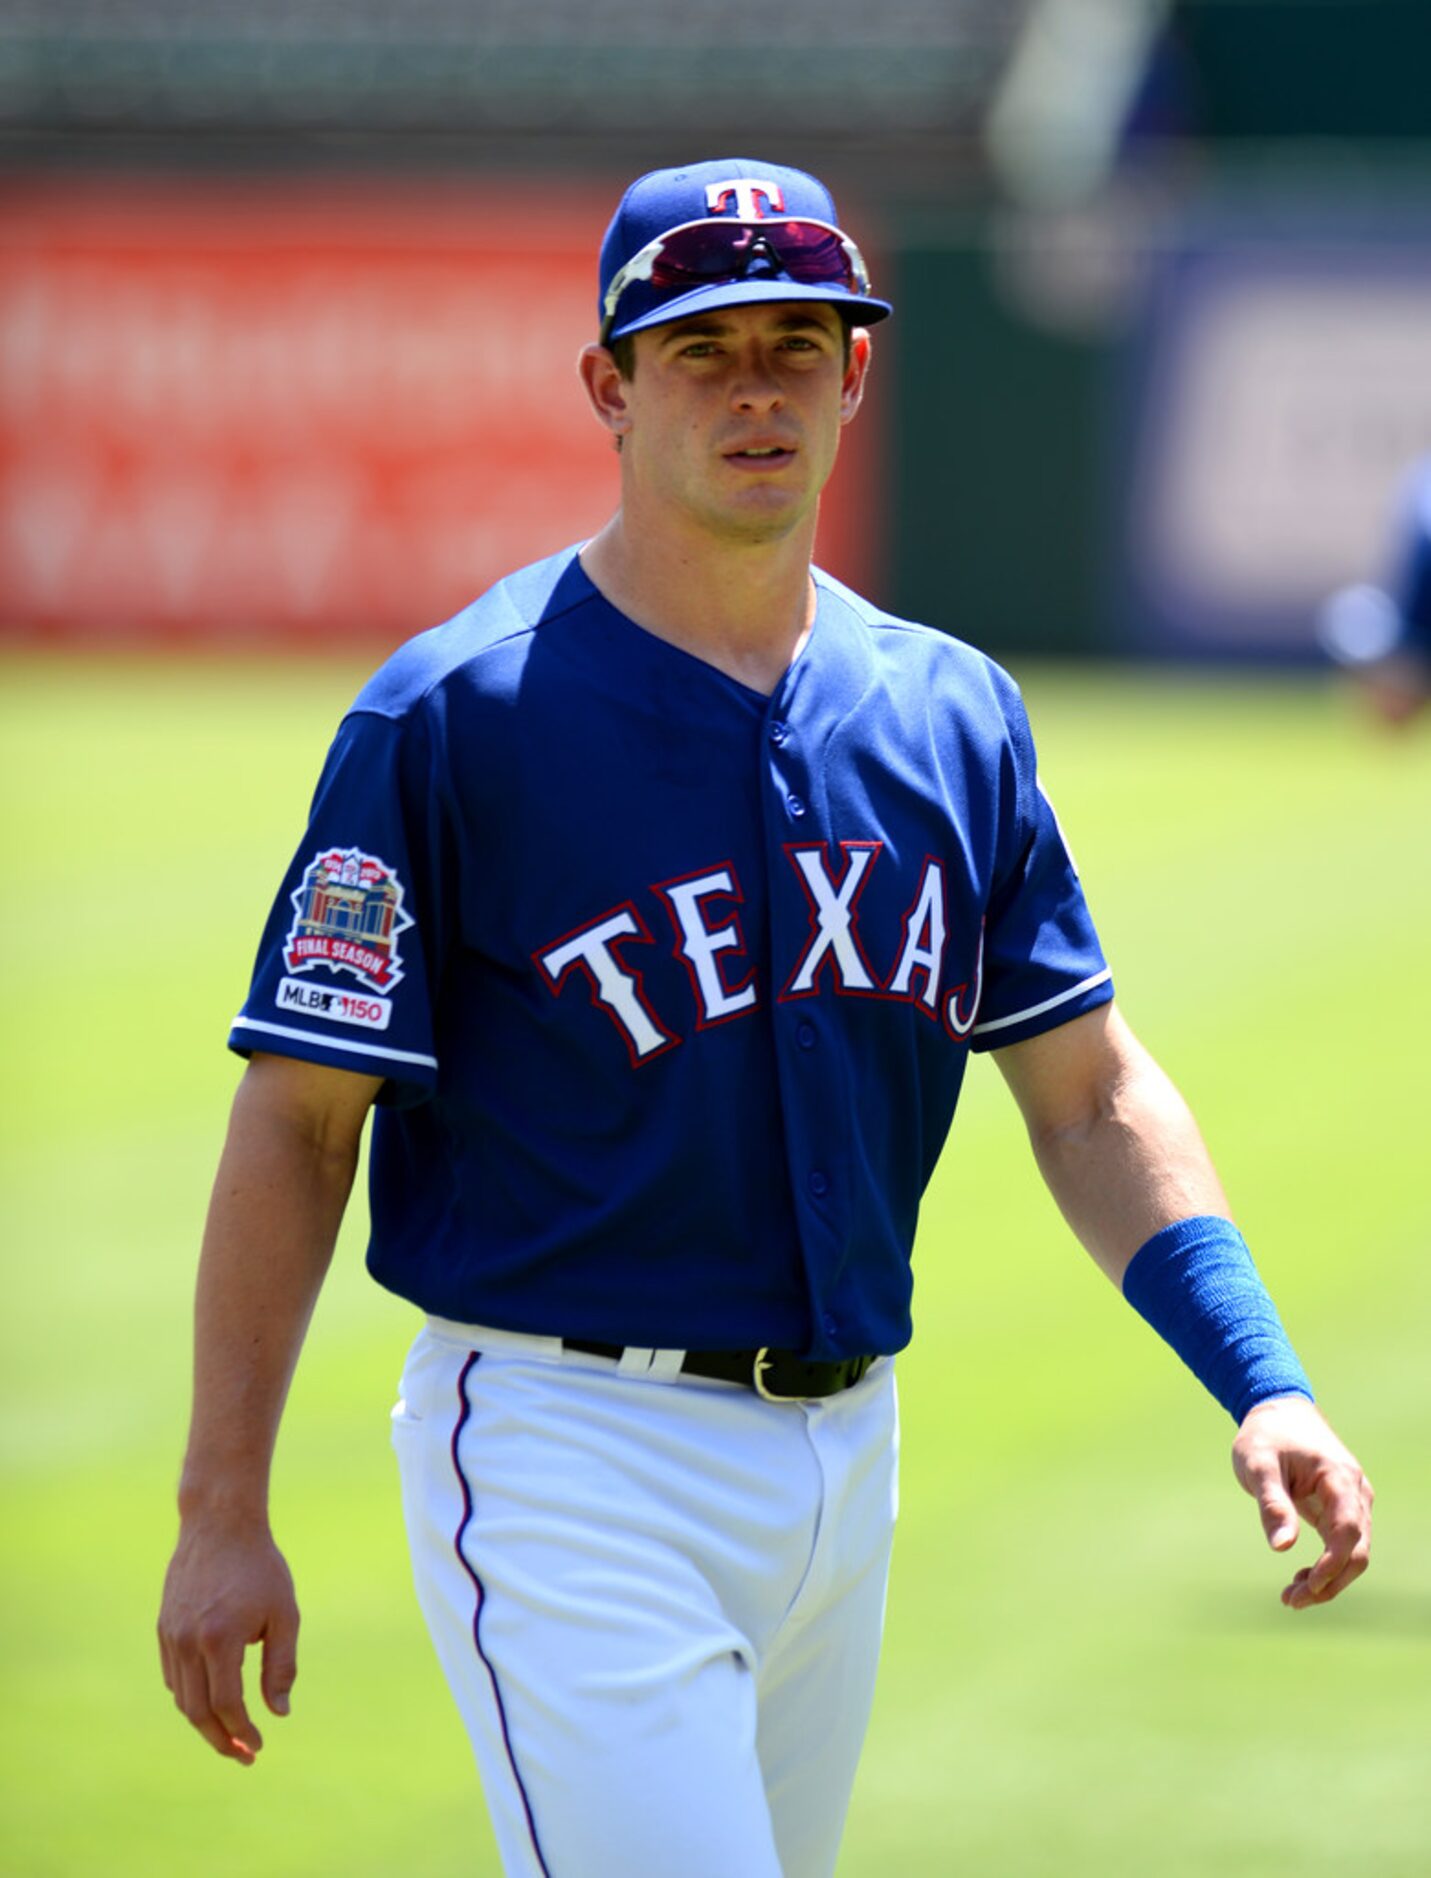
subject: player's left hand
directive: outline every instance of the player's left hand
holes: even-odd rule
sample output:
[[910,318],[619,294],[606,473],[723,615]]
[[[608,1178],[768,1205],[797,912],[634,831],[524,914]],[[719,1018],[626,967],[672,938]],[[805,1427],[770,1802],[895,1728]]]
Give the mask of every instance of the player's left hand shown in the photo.
[[1330,1602],[1366,1570],[1369,1558],[1373,1489],[1357,1461],[1311,1402],[1300,1396],[1286,1396],[1258,1404],[1244,1417],[1233,1447],[1233,1465],[1241,1486],[1258,1502],[1264,1529],[1272,1549],[1281,1552],[1295,1544],[1303,1518],[1316,1529],[1323,1542],[1323,1552],[1311,1566],[1299,1569],[1281,1594],[1283,1604],[1295,1610]]

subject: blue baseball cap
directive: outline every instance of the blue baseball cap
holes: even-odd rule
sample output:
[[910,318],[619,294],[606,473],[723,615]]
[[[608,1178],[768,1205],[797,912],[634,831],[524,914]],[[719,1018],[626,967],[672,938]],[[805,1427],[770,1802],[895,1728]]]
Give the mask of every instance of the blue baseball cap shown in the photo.
[[[847,309],[864,326],[889,316],[891,304],[871,296],[864,262],[853,242],[840,230],[832,195],[815,177],[797,168],[736,157],[649,172],[629,186],[604,236],[600,256],[599,324],[603,343],[651,326],[718,307],[770,301],[815,300]],[[694,267],[678,268],[675,248],[662,266],[661,239],[692,224],[704,225],[684,240]],[[728,221],[741,233],[724,242],[719,224]],[[820,241],[818,228],[828,230],[832,239]]]

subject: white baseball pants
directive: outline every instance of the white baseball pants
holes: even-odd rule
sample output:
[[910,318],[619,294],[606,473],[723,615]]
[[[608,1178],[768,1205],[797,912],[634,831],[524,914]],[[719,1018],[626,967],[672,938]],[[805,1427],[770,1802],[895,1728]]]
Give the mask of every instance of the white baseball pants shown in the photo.
[[833,1868],[873,1693],[896,1499],[897,1414],[892,1361],[880,1361],[854,1389],[820,1402],[771,1403],[737,1384],[672,1377],[679,1354],[629,1352],[622,1362],[562,1351],[559,1342],[430,1320],[413,1345],[392,1419],[418,1596],[473,1746],[506,1872],[548,1878],[827,1878]]

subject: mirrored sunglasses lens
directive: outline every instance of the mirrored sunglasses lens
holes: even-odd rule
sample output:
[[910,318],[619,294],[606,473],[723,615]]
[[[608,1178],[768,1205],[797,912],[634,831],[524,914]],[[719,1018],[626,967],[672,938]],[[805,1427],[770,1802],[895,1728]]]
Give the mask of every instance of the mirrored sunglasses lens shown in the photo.
[[757,259],[770,258],[781,272],[800,282],[839,284],[848,288],[855,285],[850,261],[839,239],[829,231],[811,224],[787,222],[756,229],[746,225],[692,227],[669,235],[652,267],[651,284],[665,290],[742,277]]

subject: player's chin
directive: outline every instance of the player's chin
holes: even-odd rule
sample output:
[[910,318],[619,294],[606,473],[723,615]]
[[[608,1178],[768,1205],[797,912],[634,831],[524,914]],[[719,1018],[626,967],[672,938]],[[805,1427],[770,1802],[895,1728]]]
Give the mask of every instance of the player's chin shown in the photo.
[[728,463],[721,484],[724,499],[737,506],[776,509],[805,507],[810,498],[810,478],[807,464],[798,456],[789,460],[783,468],[754,471]]
[[755,501],[745,500],[728,505],[723,512],[724,529],[734,539],[751,543],[774,542],[785,538],[801,525],[809,511],[809,503],[802,501]]

